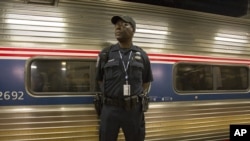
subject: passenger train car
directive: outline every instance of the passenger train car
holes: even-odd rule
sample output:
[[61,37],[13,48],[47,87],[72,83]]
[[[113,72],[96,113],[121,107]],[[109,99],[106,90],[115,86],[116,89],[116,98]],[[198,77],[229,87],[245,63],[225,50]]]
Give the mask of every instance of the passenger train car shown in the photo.
[[[130,15],[137,21],[137,28],[134,37],[134,44],[143,48],[148,54],[151,61],[154,78],[149,95],[151,100],[149,110],[145,113],[146,119],[146,141],[221,141],[229,139],[229,124],[250,124],[250,93],[249,88],[250,42],[249,31],[250,21],[242,19],[218,15],[136,3],[122,1],[68,0],[56,0],[54,5],[31,3],[27,0],[1,0],[0,7],[0,141],[98,141],[99,120],[94,109],[93,100],[94,95],[100,91],[96,88],[95,75],[95,70],[97,55],[102,48],[116,43],[113,32],[114,30],[110,20],[113,15]],[[124,141],[124,137],[121,129],[119,136],[119,141]]]

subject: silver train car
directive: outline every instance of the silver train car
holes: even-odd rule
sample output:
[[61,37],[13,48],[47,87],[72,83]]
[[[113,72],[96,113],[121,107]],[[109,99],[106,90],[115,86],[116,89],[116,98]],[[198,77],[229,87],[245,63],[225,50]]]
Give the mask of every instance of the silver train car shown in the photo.
[[[146,114],[146,141],[224,141],[229,139],[229,125],[234,124],[250,124],[250,93],[249,89],[250,57],[250,42],[249,31],[250,21],[243,19],[211,14],[143,4],[121,1],[69,0],[54,0],[55,4],[47,3],[40,4],[26,0],[0,0],[0,116],[0,141],[98,141],[99,120],[94,109],[93,97],[97,92],[95,79],[95,67],[97,55],[103,47],[116,43],[113,33],[113,26],[109,19],[114,15],[131,15],[137,22],[137,28],[134,38],[134,43],[144,49],[148,54],[152,64],[154,78],[149,95],[151,100],[149,110]],[[118,141],[124,141],[124,137],[121,129]]]

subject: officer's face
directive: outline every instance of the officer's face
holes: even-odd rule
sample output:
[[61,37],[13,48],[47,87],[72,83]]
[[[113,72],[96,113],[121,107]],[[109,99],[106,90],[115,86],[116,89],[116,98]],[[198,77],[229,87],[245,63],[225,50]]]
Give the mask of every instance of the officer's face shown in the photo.
[[115,36],[118,41],[127,41],[128,39],[132,39],[134,33],[133,28],[130,23],[128,23],[122,20],[118,20],[115,25]]

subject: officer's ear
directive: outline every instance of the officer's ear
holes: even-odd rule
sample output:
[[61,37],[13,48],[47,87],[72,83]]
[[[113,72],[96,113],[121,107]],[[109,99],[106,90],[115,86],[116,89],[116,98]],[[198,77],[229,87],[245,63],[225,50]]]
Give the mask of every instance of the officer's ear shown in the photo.
[[135,30],[132,25],[131,26],[128,30],[130,30],[130,31],[132,35],[132,38],[135,32]]
[[133,32],[134,33],[135,33],[135,29],[131,23],[127,23],[130,25],[128,26],[126,26],[126,28]]
[[132,24],[130,24],[132,28],[134,33],[135,33],[136,29]]
[[131,25],[133,33],[135,33],[135,28]]

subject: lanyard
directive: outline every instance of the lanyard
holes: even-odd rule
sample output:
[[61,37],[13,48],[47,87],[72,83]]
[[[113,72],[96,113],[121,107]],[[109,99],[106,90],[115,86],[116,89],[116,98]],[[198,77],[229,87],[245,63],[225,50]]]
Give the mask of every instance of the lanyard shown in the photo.
[[120,58],[121,58],[124,70],[126,75],[125,76],[125,80],[127,81],[128,80],[128,76],[127,72],[130,61],[131,56],[132,52],[131,50],[130,52],[128,60],[128,62],[125,66],[125,63],[122,57],[122,55],[120,51],[119,52]]

